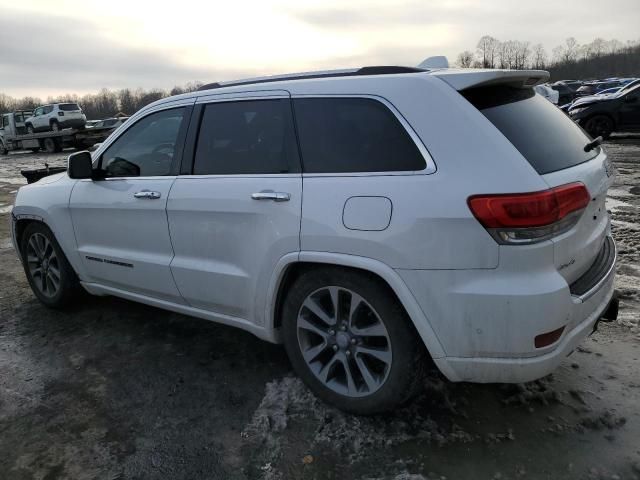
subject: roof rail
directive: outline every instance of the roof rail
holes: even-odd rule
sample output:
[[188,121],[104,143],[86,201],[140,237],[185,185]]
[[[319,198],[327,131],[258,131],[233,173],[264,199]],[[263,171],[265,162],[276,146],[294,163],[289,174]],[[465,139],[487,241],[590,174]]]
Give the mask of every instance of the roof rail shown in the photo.
[[380,75],[409,73],[424,72],[428,70],[414,67],[396,66],[367,66],[356,69],[326,71],[281,75],[272,76],[226,82],[217,82],[206,84],[198,88],[199,91],[221,88],[225,87],[236,86],[283,81],[322,78],[373,75]]

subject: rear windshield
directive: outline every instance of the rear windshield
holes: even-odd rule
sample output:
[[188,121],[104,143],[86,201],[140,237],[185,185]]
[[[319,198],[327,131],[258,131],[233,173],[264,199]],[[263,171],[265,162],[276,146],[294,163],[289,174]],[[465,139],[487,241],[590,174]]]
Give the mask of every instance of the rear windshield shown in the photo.
[[461,92],[519,151],[540,175],[568,168],[592,159],[600,152],[598,148],[585,153],[584,148],[590,139],[568,116],[550,102],[530,89],[503,87],[486,87],[470,89]]
[[80,108],[77,104],[73,103],[70,103],[66,104],[61,104],[59,105],[59,109],[63,111],[75,111],[80,110]]

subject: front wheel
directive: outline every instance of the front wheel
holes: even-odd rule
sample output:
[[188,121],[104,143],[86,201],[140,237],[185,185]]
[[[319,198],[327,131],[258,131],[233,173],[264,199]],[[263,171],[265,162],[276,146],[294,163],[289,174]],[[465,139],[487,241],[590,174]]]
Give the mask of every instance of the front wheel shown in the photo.
[[28,281],[33,292],[36,296],[45,306],[53,308],[61,308],[67,305],[80,290],[78,278],[69,263],[50,229],[42,223],[30,223],[23,233],[20,246],[23,260],[23,265]]
[[417,390],[422,376],[425,349],[402,307],[388,287],[378,279],[365,273],[337,268],[324,268],[303,273],[289,291],[283,309],[283,328],[284,344],[295,371],[310,388],[323,400],[343,410],[358,414],[371,414],[389,410],[409,400]]
[[600,136],[604,139],[608,139],[613,131],[614,127],[614,123],[610,117],[603,115],[595,115],[587,120],[585,123],[585,130],[594,138]]

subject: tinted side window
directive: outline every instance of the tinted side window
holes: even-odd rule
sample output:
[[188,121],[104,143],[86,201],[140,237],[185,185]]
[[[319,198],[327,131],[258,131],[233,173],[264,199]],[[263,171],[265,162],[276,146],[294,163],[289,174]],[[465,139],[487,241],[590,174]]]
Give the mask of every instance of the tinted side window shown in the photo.
[[270,174],[299,172],[300,168],[289,100],[285,99],[242,101],[208,104],[204,110],[195,152],[194,174]]
[[46,114],[51,113],[53,110],[53,106],[45,106],[43,109],[43,113]]
[[140,120],[132,126],[113,143],[102,155],[101,167],[109,177],[128,176],[161,176],[170,174],[174,153],[177,149],[176,143],[185,112],[185,108],[177,108],[153,113]]
[[316,173],[411,171],[423,170],[426,166],[425,161],[414,142],[392,112],[382,103],[373,99],[359,98],[310,98],[308,99],[295,99],[294,103],[303,163],[305,172]]

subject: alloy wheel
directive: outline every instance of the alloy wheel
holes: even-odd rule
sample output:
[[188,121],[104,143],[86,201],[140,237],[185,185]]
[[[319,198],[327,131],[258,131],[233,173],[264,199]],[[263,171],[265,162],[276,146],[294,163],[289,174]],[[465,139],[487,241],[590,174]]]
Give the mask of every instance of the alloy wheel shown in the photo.
[[388,376],[392,361],[392,349],[389,335],[385,326],[377,312],[366,300],[356,293],[346,288],[335,286],[327,286],[312,292],[303,302],[297,316],[297,335],[299,347],[305,362],[316,378],[332,391],[348,397],[360,397],[373,394],[383,385]]
[[26,260],[29,272],[34,284],[41,294],[47,297],[54,297],[59,290],[61,278],[59,261],[52,243],[46,236],[40,233],[34,233],[28,240],[26,251]]

